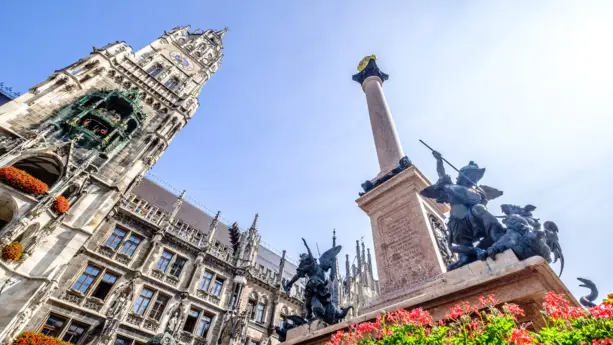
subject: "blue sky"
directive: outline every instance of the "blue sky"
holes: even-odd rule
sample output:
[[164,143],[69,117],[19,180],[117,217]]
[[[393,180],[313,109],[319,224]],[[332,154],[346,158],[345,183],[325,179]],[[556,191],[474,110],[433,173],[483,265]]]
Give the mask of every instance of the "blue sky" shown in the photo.
[[[185,0],[180,2],[160,1],[66,1],[6,2],[2,10],[3,53],[0,57],[0,80],[21,92],[90,52],[92,47],[122,39],[137,50],[174,26],[189,24],[194,28],[231,28],[225,39],[225,56],[221,68],[205,88],[200,98],[201,108],[154,168],[152,173],[214,210],[220,209],[224,217],[248,227],[256,211],[260,213],[260,230],[265,241],[297,258],[303,236],[323,249],[330,245],[332,228],[336,228],[339,241],[354,256],[355,240],[363,236],[370,247],[371,234],[369,218],[354,204],[362,182],[375,176],[378,169],[364,94],[351,77],[362,56],[377,53],[380,67],[391,76],[384,88],[406,153],[430,179],[436,177],[433,157],[417,140],[424,139],[458,166],[473,160],[488,169],[482,182],[506,191],[500,202],[538,205],[537,217],[557,222],[567,263],[563,279],[575,294],[582,294],[575,276],[592,278],[603,293],[613,291],[613,266],[609,212],[612,206],[610,174],[613,151],[613,39],[613,2],[524,1],[421,2],[413,1],[221,1],[213,2]],[[499,202],[490,207],[499,214]]]

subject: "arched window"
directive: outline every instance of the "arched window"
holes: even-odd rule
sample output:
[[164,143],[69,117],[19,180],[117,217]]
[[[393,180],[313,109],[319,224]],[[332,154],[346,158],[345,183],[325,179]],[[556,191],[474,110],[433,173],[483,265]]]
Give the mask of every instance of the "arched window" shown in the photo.
[[174,127],[171,131],[168,137],[169,138],[175,137],[173,136],[178,132],[181,127],[181,125],[179,122],[178,124],[174,126]]
[[63,191],[61,195],[70,201],[76,194],[79,189],[79,185],[75,184],[73,184],[67,188]]
[[134,131],[138,126],[138,124],[136,120],[132,119],[130,119],[127,124],[126,131],[128,133],[133,133]]
[[253,291],[252,291],[249,296],[247,304],[247,311],[249,315],[249,317],[253,320],[255,320],[256,312],[256,306],[258,302],[258,296],[257,292]]
[[165,86],[171,90],[173,90],[177,88],[180,83],[180,80],[176,77],[171,77],[173,78],[169,78],[164,84]]
[[28,248],[29,246],[32,242],[34,234],[40,229],[40,224],[36,223],[29,225],[25,231],[19,236],[15,239],[16,241],[21,242],[24,247],[24,248]]
[[157,63],[150,67],[148,71],[151,76],[155,77],[160,74],[163,70],[163,66],[161,64]]
[[23,170],[34,177],[45,183],[51,188],[59,179],[62,173],[62,166],[57,157],[49,155],[40,155],[36,156],[31,156],[20,160],[13,164],[15,168]]
[[267,304],[267,300],[264,296],[258,303],[256,307],[255,320],[256,322],[265,323],[266,307],[268,303]]
[[0,231],[9,223],[13,220],[17,212],[17,205],[14,199],[10,195],[5,193],[5,194],[0,195]]

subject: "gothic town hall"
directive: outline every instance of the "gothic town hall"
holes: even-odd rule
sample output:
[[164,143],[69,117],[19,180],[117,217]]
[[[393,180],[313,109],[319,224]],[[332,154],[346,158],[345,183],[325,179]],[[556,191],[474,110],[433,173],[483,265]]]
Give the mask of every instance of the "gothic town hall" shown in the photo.
[[[74,344],[130,345],[143,344],[167,330],[179,345],[232,344],[261,345],[279,343],[273,328],[287,316],[302,313],[304,285],[296,284],[289,296],[281,291],[281,281],[294,275],[296,267],[285,255],[260,243],[256,216],[248,228],[225,224],[218,214],[208,214],[185,199],[185,193],[176,195],[144,176],[161,156],[199,107],[197,96],[222,63],[224,30],[190,31],[190,27],[177,27],[136,52],[123,41],[95,49],[86,57],[54,73],[24,94],[0,106],[0,238],[2,249],[0,264],[0,342],[8,344],[24,331],[43,333]],[[343,278],[337,266],[337,283],[332,288],[333,296],[343,303],[359,307],[378,294],[378,282],[373,277],[370,253],[356,243],[357,265],[349,265],[348,255]]]

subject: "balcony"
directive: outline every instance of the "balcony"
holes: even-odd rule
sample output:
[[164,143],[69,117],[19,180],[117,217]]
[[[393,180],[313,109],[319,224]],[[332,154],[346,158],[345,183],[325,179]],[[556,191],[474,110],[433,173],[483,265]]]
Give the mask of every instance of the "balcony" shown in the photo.
[[[140,217],[157,226],[161,226],[165,219],[169,219],[170,215],[166,212],[133,194],[124,201],[123,206],[126,210],[130,211]],[[168,224],[164,230],[168,233],[198,248],[202,249],[206,247],[208,234],[203,232],[195,227],[176,218],[171,224]],[[225,262],[231,262],[233,257],[233,249],[220,243],[217,244],[208,248],[207,253]]]

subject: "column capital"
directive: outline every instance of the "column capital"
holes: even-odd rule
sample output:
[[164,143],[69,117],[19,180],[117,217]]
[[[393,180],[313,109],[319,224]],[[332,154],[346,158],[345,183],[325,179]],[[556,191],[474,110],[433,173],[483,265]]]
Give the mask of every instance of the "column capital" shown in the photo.
[[[389,79],[389,75],[381,71],[377,65],[375,57],[374,56],[369,56],[363,59],[358,68],[359,72],[351,77],[355,81],[362,85],[368,77],[376,77],[380,79],[381,83]],[[364,67],[360,69],[366,59],[368,61]]]

